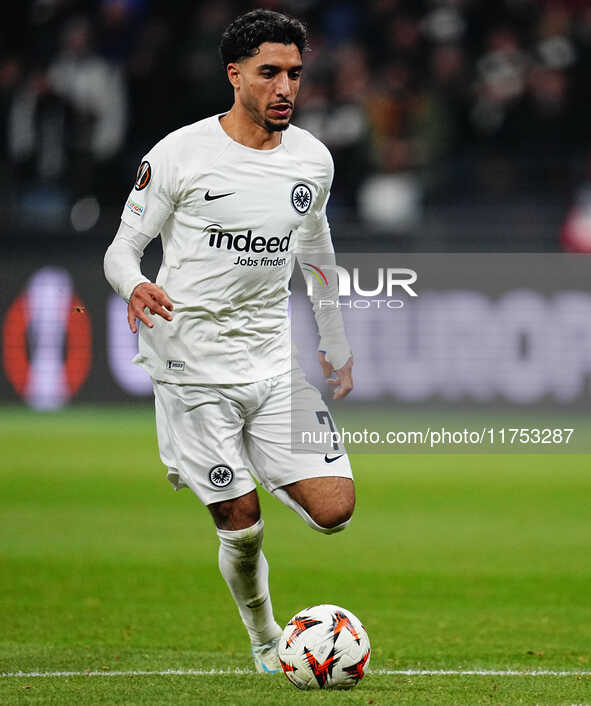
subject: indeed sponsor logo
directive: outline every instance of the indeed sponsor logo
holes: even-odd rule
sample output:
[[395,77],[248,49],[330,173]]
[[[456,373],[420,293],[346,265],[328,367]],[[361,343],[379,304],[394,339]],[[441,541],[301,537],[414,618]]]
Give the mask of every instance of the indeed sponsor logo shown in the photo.
[[283,237],[274,236],[270,237],[260,236],[253,236],[252,230],[249,229],[246,233],[234,233],[223,231],[223,227],[217,224],[212,224],[204,230],[209,233],[209,246],[220,249],[234,250],[240,252],[267,253],[286,252],[289,248],[292,231],[290,230],[289,234]]

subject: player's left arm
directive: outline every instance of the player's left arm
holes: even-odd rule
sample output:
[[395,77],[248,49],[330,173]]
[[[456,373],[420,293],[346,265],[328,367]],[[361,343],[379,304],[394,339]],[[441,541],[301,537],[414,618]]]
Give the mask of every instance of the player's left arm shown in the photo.
[[350,346],[346,336],[341,310],[338,305],[338,282],[336,272],[323,266],[334,266],[336,261],[330,230],[326,214],[326,205],[330,195],[333,173],[332,160],[327,151],[326,172],[322,187],[304,222],[298,230],[298,242],[296,254],[300,267],[304,273],[312,267],[318,271],[322,270],[323,283],[314,284],[309,294],[320,336],[320,342],[318,355],[324,376],[328,384],[334,387],[333,399],[343,399],[353,388],[353,378],[352,374],[353,360]]
[[327,361],[325,352],[319,349],[318,357],[327,385],[334,387],[333,395],[333,399],[337,400],[342,399],[348,395],[353,390],[353,377],[352,373],[353,363],[353,359],[351,355],[343,367],[335,370],[331,363]]

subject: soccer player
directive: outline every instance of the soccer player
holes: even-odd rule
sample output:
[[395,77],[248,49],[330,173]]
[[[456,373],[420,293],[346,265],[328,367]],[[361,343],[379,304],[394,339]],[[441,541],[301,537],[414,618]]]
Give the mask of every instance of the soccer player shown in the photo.
[[[128,322],[134,334],[139,327],[139,353],[135,360],[147,370],[153,381],[159,451],[175,489],[189,487],[211,511],[220,538],[219,565],[250,637],[255,664],[259,673],[280,671],[277,649],[281,629],[274,619],[268,584],[268,564],[262,551],[263,527],[254,479],[317,530],[330,535],[348,526],[356,499],[349,461],[345,451],[294,453],[290,433],[292,411],[323,430],[333,423],[318,391],[308,383],[292,358],[287,305],[294,255],[301,263],[317,254],[334,253],[325,211],[333,174],[332,159],[327,149],[311,134],[290,124],[302,72],[302,55],[306,46],[306,28],[297,20],[269,10],[254,10],[235,19],[224,31],[219,49],[227,75],[234,90],[234,103],[227,113],[208,118],[170,133],[142,159],[134,187],[123,210],[120,227],[105,256],[105,275],[115,291],[128,301]],[[312,297],[320,338],[320,363],[337,400],[352,390],[352,360],[338,307],[323,307]],[[164,256],[155,284],[142,275],[140,262],[145,246],[160,233]]]

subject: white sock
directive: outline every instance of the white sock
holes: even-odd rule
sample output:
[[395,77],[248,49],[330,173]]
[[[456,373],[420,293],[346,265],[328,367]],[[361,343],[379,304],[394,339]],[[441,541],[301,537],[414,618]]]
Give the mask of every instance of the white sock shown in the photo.
[[219,558],[219,568],[233,596],[252,643],[256,645],[264,644],[280,634],[281,629],[274,619],[268,584],[268,563],[261,550],[264,523],[260,519],[256,524],[246,529],[233,531],[217,529],[217,533],[220,539]]

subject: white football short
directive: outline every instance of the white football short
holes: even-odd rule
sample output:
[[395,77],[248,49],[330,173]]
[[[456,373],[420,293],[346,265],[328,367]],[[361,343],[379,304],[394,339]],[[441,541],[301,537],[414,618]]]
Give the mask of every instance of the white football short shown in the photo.
[[168,468],[168,479],[176,489],[188,487],[207,505],[241,496],[256,488],[255,479],[269,492],[288,484],[304,479],[328,476],[353,477],[345,448],[332,441],[326,450],[310,452],[294,451],[291,425],[294,418],[302,419],[306,428],[334,429],[330,414],[317,389],[308,383],[300,369],[275,377],[251,383],[220,385],[183,385],[154,381],[156,421],[159,450],[162,461]]

